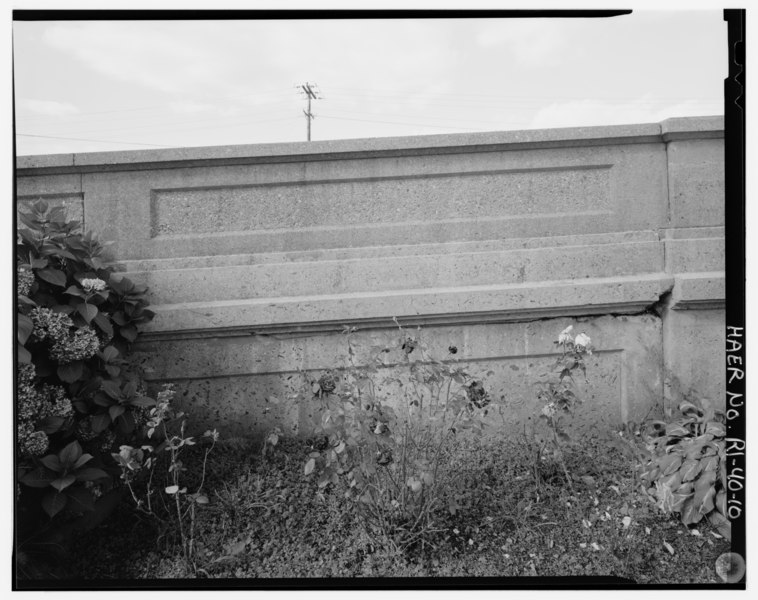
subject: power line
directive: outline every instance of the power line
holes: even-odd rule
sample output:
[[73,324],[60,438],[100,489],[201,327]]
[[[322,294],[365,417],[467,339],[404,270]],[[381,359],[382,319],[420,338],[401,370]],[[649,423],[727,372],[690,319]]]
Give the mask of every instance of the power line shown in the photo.
[[321,115],[322,118],[353,121],[380,123],[400,125],[423,127],[442,129],[456,129],[466,131],[476,131],[481,130],[476,128],[468,128],[451,126],[435,125],[426,125],[418,123],[397,122],[391,121],[367,119],[359,119],[326,115]]
[[[263,91],[227,96],[213,96],[201,98],[205,102],[219,100],[223,101],[243,99],[263,95],[278,95],[280,96],[291,93],[287,90],[280,88],[280,89]],[[72,114],[71,117],[79,117],[83,116],[104,114],[133,112],[145,110],[166,109],[171,102],[163,104],[129,108],[123,108]],[[59,115],[44,115],[40,116],[16,117],[20,119],[32,119],[36,118],[59,119]],[[275,100],[267,100],[265,103],[275,102]]]
[[[404,90],[398,89],[394,90],[385,88],[380,91],[364,88],[330,86],[331,89],[358,93],[350,95],[364,95],[374,96],[378,95],[391,96],[438,96],[461,97],[478,97],[498,99],[524,99],[528,100],[539,99],[557,100],[570,99],[582,100],[587,99],[587,94],[581,96],[549,95],[536,96],[532,94],[482,94],[456,93],[429,91],[416,91],[408,89]],[[653,95],[651,101],[677,101],[690,100],[693,96],[661,96]],[[599,100],[612,100],[616,99],[634,102],[628,95],[607,95],[599,96]],[[642,100],[646,103],[651,100]]]
[[[240,122],[240,118],[247,116],[263,117],[267,115],[274,115],[284,113],[285,109],[281,108],[248,115],[234,115],[223,117],[215,117],[203,119],[189,119],[185,118],[178,120],[171,120],[161,119],[157,121],[149,121],[141,120],[135,125],[128,125],[112,128],[102,128],[86,130],[82,131],[78,129],[74,129],[71,133],[83,134],[94,133],[124,131],[129,131],[148,128],[152,130],[163,131],[167,130],[162,126],[175,126],[187,125],[186,129],[196,129],[192,125],[199,123],[212,123],[221,127],[225,126],[229,120],[235,125]],[[263,122],[277,119],[265,119],[253,122]],[[59,131],[55,133],[69,133],[69,131]],[[85,126],[90,123],[83,123],[78,127]],[[43,125],[38,125],[35,127],[46,127]],[[67,125],[77,126],[71,123]]]
[[[440,116],[428,114],[420,115],[406,115],[394,113],[378,113],[372,112],[367,116],[384,116],[404,118],[414,119],[418,118],[429,119],[436,121],[450,121],[458,123],[468,123],[491,126],[500,126],[505,124],[518,125],[523,123],[524,119],[516,121],[504,121],[500,120],[494,121],[485,121],[462,118],[446,116]],[[336,109],[340,114],[345,113],[359,115],[366,115],[367,111],[356,111],[335,107],[331,107]]]
[[132,145],[147,146],[167,148],[171,146],[145,143],[138,143],[121,141],[107,140],[100,140],[80,138],[50,136],[30,134],[16,133],[16,136],[51,139],[83,141],[103,143],[110,143]]

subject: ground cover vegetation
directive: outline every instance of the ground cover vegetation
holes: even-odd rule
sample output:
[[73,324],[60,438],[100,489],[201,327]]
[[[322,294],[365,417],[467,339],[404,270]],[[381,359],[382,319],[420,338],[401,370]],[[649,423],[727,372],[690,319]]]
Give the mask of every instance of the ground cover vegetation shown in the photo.
[[301,391],[279,401],[306,404],[316,418],[309,438],[289,438],[274,429],[260,442],[207,431],[201,436],[187,435],[190,416],[179,410],[170,384],[150,396],[129,351],[140,325],[151,318],[142,288],[115,274],[102,259],[103,245],[56,209],[39,202],[22,214],[18,240],[17,497],[17,572],[20,578],[132,579],[167,578],[618,576],[638,583],[718,583],[715,560],[729,549],[729,522],[724,516],[724,414],[685,401],[667,422],[630,423],[592,436],[572,436],[571,419],[582,399],[576,381],[585,375],[593,341],[569,327],[556,336],[556,362],[535,385],[536,415],[520,435],[505,437],[490,426],[501,407],[489,393],[487,380],[472,376],[453,345],[442,360],[428,352],[421,331],[398,327],[395,342],[369,348],[369,359],[358,361],[354,329],[344,328],[345,358],[330,371],[301,373]]

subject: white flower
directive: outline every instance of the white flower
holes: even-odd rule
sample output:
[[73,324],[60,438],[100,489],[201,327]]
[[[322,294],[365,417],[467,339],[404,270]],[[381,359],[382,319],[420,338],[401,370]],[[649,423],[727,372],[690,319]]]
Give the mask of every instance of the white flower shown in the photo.
[[576,336],[574,341],[575,345],[579,348],[587,349],[591,345],[591,340],[589,336],[588,336],[583,332]]
[[100,291],[104,290],[106,286],[106,282],[98,278],[88,279],[86,278],[81,280],[81,284],[85,291],[89,292],[96,291]]
[[570,325],[565,329],[561,332],[558,338],[558,343],[561,344],[566,343],[570,343],[572,340],[570,333],[573,329],[573,325]]

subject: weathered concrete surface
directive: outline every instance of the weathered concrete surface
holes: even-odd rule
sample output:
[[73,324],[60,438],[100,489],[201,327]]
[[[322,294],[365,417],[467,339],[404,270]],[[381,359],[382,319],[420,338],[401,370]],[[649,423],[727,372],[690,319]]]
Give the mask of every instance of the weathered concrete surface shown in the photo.
[[[492,426],[513,433],[520,432],[524,422],[540,413],[534,383],[544,378],[556,356],[554,341],[561,330],[573,323],[577,333],[583,331],[603,347],[587,359],[587,381],[577,381],[585,401],[577,411],[573,426],[585,432],[601,425],[611,427],[632,419],[639,420],[647,415],[663,415],[663,361],[660,352],[661,320],[653,315],[570,319],[551,319],[521,323],[424,327],[419,335],[433,357],[462,364],[473,378],[484,381],[495,403],[490,414]],[[162,380],[175,382],[180,396],[187,399],[187,408],[204,423],[210,423],[236,436],[277,427],[296,432],[313,420],[310,382],[318,379],[325,370],[348,367],[348,347],[345,335],[337,332],[314,335],[289,334],[207,339],[149,343],[142,347],[154,356],[149,365]],[[381,400],[403,411],[405,392],[387,379],[407,375],[406,354],[399,349],[397,327],[360,330],[352,336],[354,365],[359,368],[371,363],[371,351],[389,346],[395,350],[383,355],[386,366],[373,377]],[[298,404],[290,396],[303,393],[303,401]],[[449,346],[457,347],[456,355],[449,354]]]
[[259,433],[277,424],[299,427],[309,419],[284,402],[269,407],[268,396],[287,396],[300,369],[310,373],[335,366],[342,325],[358,326],[362,345],[393,332],[393,319],[424,326],[428,340],[445,352],[450,338],[468,349],[461,356],[486,374],[492,389],[512,391],[502,426],[514,427],[533,409],[528,380],[551,353],[550,342],[567,323],[582,319],[599,350],[584,416],[611,424],[690,395],[724,399],[723,333],[724,323],[723,121],[716,117],[669,119],[659,124],[207,148],[196,148],[17,158],[19,202],[41,197],[79,207],[88,227],[110,241],[121,270],[149,287],[156,318],[145,330],[143,347],[150,351],[153,381],[179,381],[183,399],[210,422]]
[[43,199],[50,207],[62,206],[66,208],[66,214],[69,219],[84,222],[84,201],[81,184],[81,176],[77,174],[66,174],[64,175],[34,176],[18,178],[17,183],[17,202],[19,206],[27,205]]

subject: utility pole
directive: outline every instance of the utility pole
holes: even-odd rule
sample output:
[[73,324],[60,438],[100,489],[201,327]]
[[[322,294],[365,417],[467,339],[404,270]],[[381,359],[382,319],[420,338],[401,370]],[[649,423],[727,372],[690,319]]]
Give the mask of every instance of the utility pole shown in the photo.
[[311,120],[315,118],[311,111],[311,101],[323,98],[317,94],[321,93],[319,92],[316,84],[307,83],[298,86],[302,91],[307,99],[307,110],[303,111],[307,120],[307,140],[311,142]]

